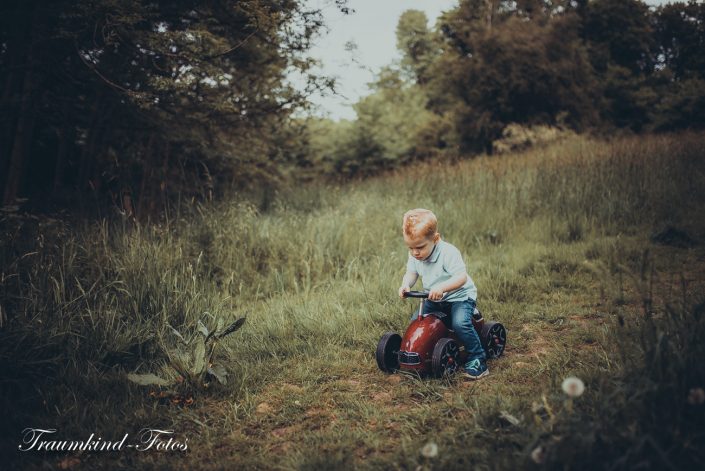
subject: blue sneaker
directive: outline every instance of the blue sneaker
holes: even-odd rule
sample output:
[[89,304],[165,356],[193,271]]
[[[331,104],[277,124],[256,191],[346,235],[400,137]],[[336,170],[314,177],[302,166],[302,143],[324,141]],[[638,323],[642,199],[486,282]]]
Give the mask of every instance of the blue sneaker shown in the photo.
[[464,372],[464,376],[472,380],[476,380],[489,375],[489,371],[485,360],[481,359],[475,359],[465,364]]

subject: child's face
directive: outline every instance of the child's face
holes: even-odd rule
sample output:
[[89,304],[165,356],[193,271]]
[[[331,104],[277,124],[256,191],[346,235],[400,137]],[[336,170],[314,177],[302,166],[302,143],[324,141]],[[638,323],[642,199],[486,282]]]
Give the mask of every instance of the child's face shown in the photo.
[[407,236],[409,235],[404,234],[404,239],[405,243],[409,249],[411,255],[418,260],[424,260],[429,257],[438,239],[438,234],[431,237],[421,236],[414,238]]

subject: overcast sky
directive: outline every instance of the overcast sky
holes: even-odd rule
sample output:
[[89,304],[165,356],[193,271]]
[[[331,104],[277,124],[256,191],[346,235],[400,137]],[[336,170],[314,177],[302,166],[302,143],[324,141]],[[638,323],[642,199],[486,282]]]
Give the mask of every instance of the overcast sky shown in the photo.
[[[339,95],[313,96],[311,100],[319,106],[319,114],[327,115],[333,119],[355,119],[355,112],[350,105],[369,93],[367,85],[381,67],[399,59],[396,44],[395,30],[400,15],[408,9],[415,9],[424,11],[429,19],[429,27],[433,27],[436,19],[442,11],[446,11],[457,5],[458,0],[348,0],[348,6],[356,11],[348,16],[343,14],[336,8],[334,0],[307,0],[307,6],[323,9],[326,24],[329,31],[316,41],[316,46],[310,51],[312,56],[322,61],[324,74],[337,77]],[[357,50],[351,53],[345,46],[350,40],[357,45]],[[647,0],[646,4],[655,5],[668,3],[668,0]]]

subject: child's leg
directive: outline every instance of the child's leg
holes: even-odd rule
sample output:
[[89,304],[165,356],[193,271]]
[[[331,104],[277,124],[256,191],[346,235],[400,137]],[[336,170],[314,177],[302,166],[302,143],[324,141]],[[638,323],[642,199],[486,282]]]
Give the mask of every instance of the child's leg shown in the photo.
[[469,299],[465,301],[451,302],[451,312],[453,329],[456,333],[468,353],[468,361],[479,359],[483,361],[487,358],[479,337],[472,324],[472,316],[476,304],[474,300]]

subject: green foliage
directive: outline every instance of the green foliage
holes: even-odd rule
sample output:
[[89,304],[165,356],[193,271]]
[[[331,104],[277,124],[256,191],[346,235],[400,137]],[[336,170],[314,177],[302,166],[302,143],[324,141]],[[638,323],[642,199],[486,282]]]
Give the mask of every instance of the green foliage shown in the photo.
[[[330,121],[311,120],[308,128],[310,151],[314,156],[313,160],[323,164],[323,171],[331,175],[352,177],[365,175],[396,168],[420,154],[420,148],[423,142],[434,139],[432,128],[437,118],[426,109],[426,98],[421,88],[403,81],[398,70],[388,67],[382,69],[370,87],[373,92],[354,105],[358,118],[353,122],[342,121],[336,124]],[[426,135],[431,130],[431,136]]]
[[[344,174],[361,174],[398,166],[412,159],[493,152],[508,127],[555,127],[578,132],[623,129],[635,131],[663,131],[703,126],[700,80],[704,77],[702,46],[704,5],[695,1],[672,4],[650,9],[642,0],[544,1],[463,0],[453,9],[442,15],[434,29],[429,29],[424,13],[410,9],[400,17],[397,28],[397,46],[401,54],[400,74],[388,68],[382,70],[370,96],[364,98],[355,106],[359,118],[351,127],[347,151],[336,170]],[[423,106],[431,113],[412,112]],[[409,116],[417,118],[405,125]],[[400,127],[401,133],[388,131]]]
[[[511,17],[497,25],[477,31],[471,29],[465,33],[462,48],[449,50],[433,68],[435,78],[430,85],[431,101],[439,112],[448,112],[455,116],[461,148],[467,150],[483,150],[496,139],[508,123],[555,124],[559,115],[573,128],[580,129],[595,122],[594,95],[595,86],[585,51],[576,33],[574,17],[556,19],[547,26]],[[457,99],[453,100],[442,96],[447,94]]]
[[[222,364],[214,364],[213,360],[216,346],[219,340],[239,329],[244,324],[245,318],[238,319],[223,330],[223,318],[218,318],[216,330],[210,331],[199,319],[197,326],[198,335],[192,337],[188,340],[177,330],[169,325],[169,328],[173,334],[181,343],[181,348],[166,349],[166,354],[170,365],[179,375],[178,382],[185,382],[193,388],[207,387],[212,377],[223,385],[227,384],[227,371]],[[126,377],[131,381],[141,385],[152,385],[167,386],[175,384],[152,374],[131,374]],[[162,345],[166,343],[162,338],[161,340]],[[193,349],[186,350],[189,346]]]
[[655,42],[648,6],[640,0],[596,0],[588,3],[583,23],[582,32],[590,51],[590,57],[593,65],[599,73],[604,73],[610,64],[628,69],[634,74],[651,73],[655,59],[654,54]]
[[693,127],[701,127],[705,125],[705,78],[688,78],[677,82],[667,87],[663,87],[662,92],[658,99],[651,126],[659,131],[663,131]]
[[356,128],[354,130],[354,143],[359,145],[358,160],[362,167],[372,171],[392,168],[398,165],[398,161],[406,157],[421,126],[425,125],[431,118],[431,114],[425,108],[426,99],[421,89],[416,86],[405,85],[399,76],[398,71],[386,68],[381,71],[376,81],[369,86],[375,92],[360,100],[354,107],[357,114]]
[[691,77],[698,77],[705,80],[705,52],[701,46],[705,38],[705,4],[694,0],[686,2],[674,2],[663,6],[657,11],[656,36],[660,48],[659,52],[663,55],[662,64],[670,70],[676,78],[685,79]]
[[436,44],[433,36],[427,25],[428,20],[424,12],[417,10],[407,10],[399,18],[396,31],[397,43],[397,48],[402,54],[401,66],[407,78],[420,84],[427,82],[427,69],[436,56]]
[[299,164],[297,170],[299,178],[304,179],[302,173],[309,172],[304,175],[310,179],[322,174],[331,175],[335,173],[337,162],[344,160],[352,159],[354,151],[353,144],[353,130],[355,126],[354,122],[343,120],[337,122],[327,119],[312,118],[306,120],[302,125],[305,130],[305,145],[301,153],[304,157],[304,162]]
[[[313,61],[304,55],[322,24],[320,11],[308,9],[297,1],[231,1],[203,4],[188,2],[155,3],[102,1],[58,1],[41,8],[37,2],[11,2],[3,7],[0,36],[6,39],[0,57],[0,82],[5,85],[2,105],[12,111],[3,117],[0,139],[0,170],[13,169],[0,182],[8,205],[21,193],[40,202],[60,195],[70,202],[89,193],[101,211],[113,205],[130,216],[151,216],[164,208],[166,202],[180,197],[208,199],[223,193],[226,187],[277,182],[293,157],[294,144],[286,126],[291,112],[306,106],[306,93],[331,86],[331,82],[311,72]],[[287,83],[285,75],[294,69],[306,77],[307,90],[300,92]],[[24,170],[32,166],[44,169],[27,185]],[[31,23],[31,27],[18,31],[18,24]],[[12,165],[4,155],[12,155]]]

